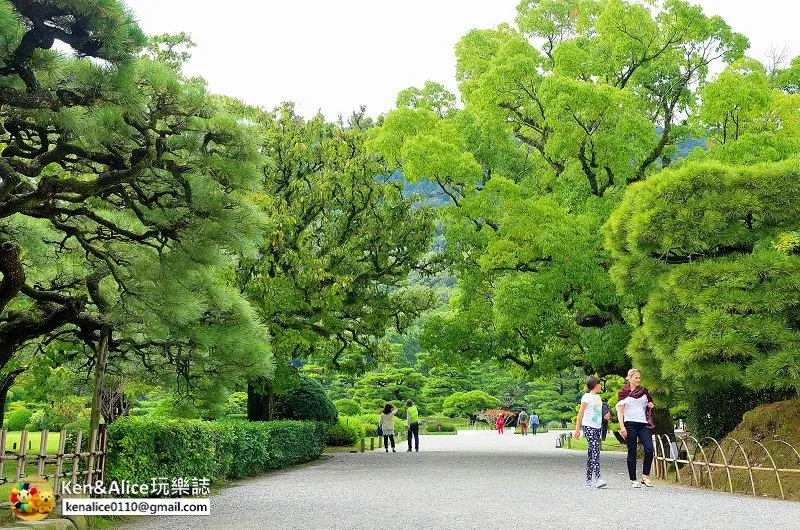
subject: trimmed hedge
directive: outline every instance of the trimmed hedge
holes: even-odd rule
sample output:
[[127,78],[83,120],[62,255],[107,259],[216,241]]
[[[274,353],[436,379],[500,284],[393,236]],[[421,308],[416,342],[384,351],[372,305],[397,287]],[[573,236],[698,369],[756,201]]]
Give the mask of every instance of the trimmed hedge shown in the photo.
[[430,433],[435,432],[456,432],[456,426],[452,424],[440,423],[432,423],[425,426],[425,431]]
[[313,460],[320,457],[326,444],[327,427],[324,423],[288,421],[254,422],[227,420],[217,422],[175,419],[156,419],[145,417],[120,418],[108,427],[108,455],[106,463],[106,476],[108,480],[128,480],[134,483],[149,483],[154,477],[206,477],[213,481],[224,478],[238,478]]

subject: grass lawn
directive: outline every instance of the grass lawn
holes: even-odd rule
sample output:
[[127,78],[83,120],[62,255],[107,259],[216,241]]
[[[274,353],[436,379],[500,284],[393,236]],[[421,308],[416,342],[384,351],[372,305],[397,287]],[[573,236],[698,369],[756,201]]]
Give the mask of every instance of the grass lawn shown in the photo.
[[[11,431],[7,433],[6,442],[6,453],[17,453],[19,449],[19,444],[21,436],[21,431]],[[29,449],[27,451],[28,454],[39,452],[41,437],[41,432],[28,432]],[[60,432],[51,432],[48,434],[47,449],[47,454],[55,454],[58,450]],[[74,448],[66,448],[67,450],[72,449],[74,452]]]

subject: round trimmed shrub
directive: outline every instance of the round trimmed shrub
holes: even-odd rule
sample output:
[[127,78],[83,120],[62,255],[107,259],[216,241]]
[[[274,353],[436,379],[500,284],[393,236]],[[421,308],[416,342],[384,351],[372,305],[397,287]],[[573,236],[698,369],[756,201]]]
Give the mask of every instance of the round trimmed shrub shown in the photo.
[[361,414],[362,412],[361,408],[358,403],[354,400],[350,399],[339,399],[334,402],[335,405],[339,414],[350,416],[356,416]]
[[360,438],[358,431],[355,426],[353,426],[346,424],[340,419],[338,423],[329,427],[328,430],[328,445],[335,446],[350,446],[356,443]]
[[306,376],[301,376],[297,387],[287,390],[276,396],[274,414],[275,419],[302,420],[308,420],[321,421],[333,425],[337,423],[338,413],[336,408],[319,382]]
[[25,429],[34,413],[30,410],[25,408],[15,410],[7,414],[5,420],[5,427],[10,431],[20,431]]

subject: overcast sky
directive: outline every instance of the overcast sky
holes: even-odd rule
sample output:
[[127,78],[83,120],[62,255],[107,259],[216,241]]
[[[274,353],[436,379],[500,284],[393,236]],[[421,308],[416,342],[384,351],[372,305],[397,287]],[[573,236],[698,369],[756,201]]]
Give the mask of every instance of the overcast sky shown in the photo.
[[[513,22],[518,0],[284,0],[126,0],[147,34],[188,32],[197,44],[186,70],[189,75],[202,75],[208,82],[211,91],[239,98],[250,104],[271,107],[288,100],[296,102],[301,113],[308,116],[320,109],[327,118],[349,113],[363,104],[373,116],[391,109],[399,91],[410,86],[422,86],[426,80],[438,81],[455,92],[455,42],[472,28],[491,28],[502,22]],[[737,31],[745,34],[751,41],[750,55],[763,61],[769,47],[789,46],[792,56],[800,54],[800,41],[796,27],[800,14],[800,4],[793,0],[694,0],[704,7],[707,14],[719,14]]]

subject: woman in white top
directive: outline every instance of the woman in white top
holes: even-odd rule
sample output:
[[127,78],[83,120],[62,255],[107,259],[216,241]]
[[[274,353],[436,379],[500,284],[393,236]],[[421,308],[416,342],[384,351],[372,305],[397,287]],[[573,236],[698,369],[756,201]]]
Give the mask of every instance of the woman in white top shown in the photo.
[[386,452],[389,450],[389,441],[391,444],[392,452],[396,452],[395,448],[394,429],[394,416],[398,409],[392,403],[387,403],[384,408],[380,416],[380,423],[383,435]]
[[[638,488],[642,485],[652,487],[649,476],[653,458],[653,450],[652,431],[655,427],[652,420],[651,410],[654,406],[649,391],[641,385],[641,376],[639,370],[632,368],[628,373],[628,382],[618,393],[619,401],[617,405],[618,416],[620,425],[620,434],[627,440],[627,465],[632,487]],[[642,443],[644,454],[644,459],[641,482],[637,481],[637,463],[636,459],[637,447],[637,441]]]

